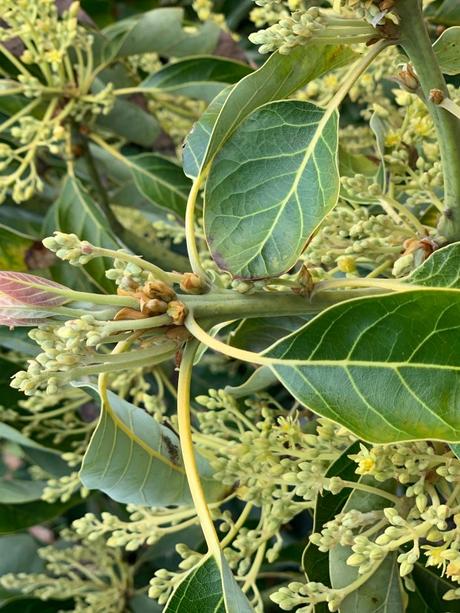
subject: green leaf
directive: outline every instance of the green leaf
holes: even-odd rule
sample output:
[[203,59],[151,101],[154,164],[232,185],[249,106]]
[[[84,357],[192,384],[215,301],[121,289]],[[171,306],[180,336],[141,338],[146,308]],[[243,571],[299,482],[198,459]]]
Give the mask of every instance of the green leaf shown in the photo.
[[420,266],[413,271],[406,280],[409,284],[433,287],[460,289],[460,243],[453,243],[436,251]]
[[427,8],[426,14],[433,23],[440,24],[447,26],[455,26],[460,25],[460,5],[457,0],[440,0]]
[[259,317],[249,318],[242,321],[235,330],[230,333],[229,338],[229,344],[236,347],[247,350],[256,352],[260,352],[288,334],[298,329],[308,321],[308,317],[300,316],[287,316],[285,317]]
[[118,22],[104,29],[103,33],[109,42],[103,52],[102,58],[106,59],[154,52],[165,57],[182,57],[191,55],[212,53],[218,42],[220,30],[216,24],[209,22],[184,29],[182,25],[185,10],[181,8],[161,8],[152,10]]
[[181,218],[185,218],[185,210],[188,196],[191,186],[191,182],[184,174],[181,167],[164,157],[151,153],[146,153],[125,158],[126,164],[129,168],[137,188],[146,199],[154,205],[176,214]]
[[23,272],[28,270],[26,259],[27,254],[33,243],[29,238],[25,238],[17,233],[3,227],[0,227],[0,270],[5,270]]
[[41,220],[40,215],[32,211],[27,210],[22,204],[21,207],[4,204],[0,207],[0,227],[10,231],[20,237],[34,241],[41,239]]
[[161,127],[157,120],[152,114],[147,112],[139,105],[127,100],[117,99],[113,108],[107,115],[99,115],[96,122],[98,126],[131,142],[144,147],[152,147],[155,141],[161,132]]
[[[401,591],[399,575],[399,568],[396,562],[396,554],[388,556],[368,581],[362,586],[353,592],[340,604],[340,613],[405,613]],[[330,563],[332,584],[335,589],[340,589],[353,582],[358,576],[356,569],[347,565],[346,560],[352,553],[351,548],[338,546],[330,553],[331,559]]]
[[[345,487],[339,494],[333,494],[325,490],[322,495],[318,494],[315,506],[312,532],[319,532],[326,523],[334,518],[341,510],[349,496],[351,491]],[[302,558],[302,566],[310,582],[319,582],[326,585],[330,584],[329,563],[329,553],[321,552],[313,543],[309,542],[304,550]],[[356,473],[356,464],[348,457],[358,452],[360,448],[359,440],[348,447],[336,461],[331,464],[325,476],[329,478],[338,477],[348,481],[356,481],[359,477]],[[315,613],[327,613],[327,604],[323,603],[315,606]]]
[[[172,430],[160,424],[150,415],[109,391],[109,405],[103,407],[100,418],[84,457],[80,474],[81,482],[89,489],[99,489],[118,502],[152,506],[161,506],[190,504],[191,497],[182,460],[178,437]],[[206,494],[208,500],[216,500],[222,492],[222,486],[212,479],[212,472],[206,460],[201,457],[196,457]],[[86,389],[94,398],[99,399],[96,386],[83,384],[79,386]]]
[[446,29],[436,41],[433,46],[434,51],[436,55],[441,69],[444,74],[455,75],[460,73],[460,26],[457,26]]
[[458,444],[452,444],[451,443],[450,448],[457,458],[460,459],[460,443],[456,443]]
[[268,103],[252,113],[231,136],[214,159],[206,185],[204,219],[206,236],[213,258],[220,267],[239,278],[261,278],[279,275],[292,267],[302,252],[309,237],[325,216],[337,203],[339,191],[339,177],[337,159],[338,135],[338,112],[329,113],[309,103],[292,100]]
[[[343,600],[340,606],[340,613],[404,613],[405,610],[397,561],[397,552],[387,556],[377,570],[365,583]],[[345,547],[338,545],[329,552],[329,569],[332,587],[340,590],[359,578],[358,569],[347,565],[346,560],[352,553],[351,547]],[[381,509],[388,507],[388,501],[376,495],[365,493],[355,490],[349,497],[343,508],[344,513],[354,508],[364,513]],[[382,489],[394,490],[394,485],[391,481],[384,484],[378,484]],[[366,483],[375,484],[373,479],[366,477],[360,479]]]
[[460,441],[460,414],[457,407],[460,390],[460,356],[457,350],[460,342],[460,292],[453,290],[428,289],[352,300],[328,309],[302,328],[273,346],[267,354],[271,357],[295,361],[290,364],[277,364],[272,366],[279,379],[297,400],[317,413],[343,425],[362,439],[376,443],[383,443],[419,439],[432,439],[454,442]]
[[268,102],[286,98],[310,81],[319,77],[329,71],[348,64],[358,56],[349,47],[328,45],[320,46],[307,45],[293,49],[289,55],[282,55],[277,52],[271,55],[261,68],[239,81],[232,89],[224,90],[210,106],[189,136],[184,152],[184,170],[188,177],[195,178],[206,167],[224,143],[244,119],[260,106]]
[[246,381],[242,384],[234,387],[230,386],[225,386],[225,392],[236,398],[246,397],[246,396],[260,392],[277,383],[278,381],[277,377],[273,374],[270,368],[266,366],[261,366],[260,368],[256,369]]
[[79,496],[74,496],[70,500],[63,502],[50,503],[43,501],[36,501],[20,504],[0,504],[0,534],[9,534],[14,533],[50,520],[60,516],[67,510],[79,504],[82,500]]
[[[108,228],[108,221],[100,208],[77,179],[68,176],[64,182],[58,199],[53,206],[58,226],[54,229],[64,232],[77,234],[80,239],[85,240],[100,247],[117,250],[124,246],[116,238]],[[87,274],[91,280],[101,291],[114,292],[114,283],[105,277],[105,270],[110,267],[110,261],[103,258],[95,258],[82,268]]]
[[426,567],[422,562],[417,562],[414,567],[411,576],[415,583],[417,597],[415,606],[413,602],[412,594],[409,592],[409,604],[406,613],[432,613],[434,610],[437,613],[460,613],[460,600],[450,601],[443,600],[443,595],[447,590],[456,589],[457,586],[448,581],[446,577],[442,577],[437,574],[435,569]]
[[13,479],[2,479],[0,482],[0,503],[15,504],[28,502],[40,499],[45,485],[45,481],[37,481]]
[[196,56],[172,63],[147,77],[138,87],[142,91],[158,90],[172,94],[185,96],[210,102],[228,85],[236,82],[254,71],[249,65],[229,59],[212,56]]
[[254,611],[236,582],[225,559],[222,554],[221,560],[222,572],[213,557],[204,557],[200,564],[193,569],[179,585],[173,593],[165,607],[164,613],[250,613]]

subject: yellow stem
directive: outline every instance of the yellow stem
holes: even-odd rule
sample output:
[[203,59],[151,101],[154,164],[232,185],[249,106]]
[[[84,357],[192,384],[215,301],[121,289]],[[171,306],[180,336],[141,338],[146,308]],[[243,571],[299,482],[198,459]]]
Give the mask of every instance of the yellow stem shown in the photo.
[[207,504],[196,461],[192,438],[190,406],[190,392],[191,380],[194,358],[198,345],[197,341],[191,341],[185,347],[179,371],[177,406],[178,428],[184,466],[189,486],[196,511],[209,551],[215,558],[220,567],[221,553],[219,539]]
[[196,203],[203,178],[203,174],[201,173],[194,181],[191,189],[189,195],[186,208],[185,225],[186,241],[189,260],[194,273],[205,279],[207,278],[206,274],[202,266],[196,241],[195,216]]

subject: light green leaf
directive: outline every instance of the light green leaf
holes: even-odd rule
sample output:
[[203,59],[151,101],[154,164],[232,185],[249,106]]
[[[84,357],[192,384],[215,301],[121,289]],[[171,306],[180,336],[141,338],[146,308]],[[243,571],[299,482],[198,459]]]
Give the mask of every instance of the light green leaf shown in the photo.
[[376,146],[380,161],[380,167],[376,177],[376,182],[382,187],[382,191],[386,193],[387,187],[387,174],[385,158],[385,141],[388,130],[387,124],[383,118],[375,112],[374,112],[370,118],[369,125],[375,136],[376,140]]
[[[396,561],[397,553],[393,553],[388,555],[373,575],[365,583],[343,600],[340,606],[340,613],[404,613],[405,609],[399,575],[399,568]],[[351,584],[359,577],[357,568],[347,565],[346,560],[353,553],[351,548],[338,545],[329,551],[329,570],[332,588],[341,589]],[[343,512],[355,509],[364,513],[381,509],[388,507],[388,502],[385,498],[355,490],[350,495],[343,508]],[[382,489],[394,491],[394,482],[388,481],[383,484],[378,484]],[[369,477],[361,477],[360,481],[375,486],[375,481]]]
[[15,504],[29,502],[35,500],[40,499],[46,482],[42,481],[37,481],[14,479],[2,479],[0,482],[0,504]]
[[439,63],[441,69],[444,74],[455,75],[460,73],[460,26],[455,26],[444,31],[434,44],[433,48]]
[[213,557],[204,557],[199,565],[194,568],[177,587],[167,603],[163,613],[252,613],[253,609],[236,582],[225,559],[222,554],[220,562],[221,570]]
[[189,136],[184,153],[184,166],[186,174],[192,178],[198,176],[197,168],[201,170],[205,168],[220,148],[243,120],[260,106],[268,102],[285,98],[312,80],[336,68],[346,65],[358,57],[349,47],[328,45],[320,46],[307,45],[294,49],[288,56],[275,53],[257,70],[240,81],[227,93],[227,89],[219,95],[219,100],[211,104],[212,108],[203,116],[204,126],[200,128],[200,121]]
[[277,377],[272,372],[268,366],[261,366],[253,372],[249,378],[242,384],[234,387],[226,386],[225,392],[234,397],[237,398],[245,397],[252,394],[260,392],[277,383],[278,381]]
[[138,87],[141,91],[158,90],[172,94],[185,96],[210,102],[228,85],[236,82],[254,71],[250,66],[236,61],[214,56],[196,56],[172,63],[146,78]]
[[339,177],[337,159],[338,135],[338,112],[329,113],[309,103],[291,100],[269,103],[256,110],[244,121],[227,141],[213,161],[206,187],[204,216],[206,237],[214,259],[219,266],[239,278],[261,278],[279,275],[293,266],[302,252],[309,237],[324,217],[336,204],[339,192]]
[[23,272],[28,270],[26,259],[27,254],[33,243],[29,238],[25,238],[17,233],[3,227],[0,227],[0,270],[5,270]]
[[181,8],[159,8],[129,18],[118,22],[104,29],[103,33],[109,42],[103,52],[104,59],[155,52],[164,57],[181,57],[212,52],[216,47],[221,29],[212,22],[184,29],[182,25],[185,11]]
[[454,243],[436,251],[420,266],[412,272],[406,280],[409,284],[431,287],[435,287],[460,289],[460,243]]
[[143,196],[154,205],[174,213],[180,217],[184,218],[188,194],[191,187],[191,182],[184,174],[181,167],[166,158],[156,154],[147,153],[125,158],[126,164],[130,170],[136,186]]
[[460,292],[447,289],[426,289],[352,300],[328,309],[302,328],[273,346],[268,352],[268,356],[292,361],[289,365],[277,364],[272,367],[279,379],[297,400],[317,413],[343,425],[361,438],[376,443],[382,443],[418,439],[431,439],[455,442],[460,441],[460,414],[458,410],[458,399],[460,392]]
[[183,165],[185,174],[189,177],[193,179],[199,175],[214,126],[227,99],[235,86],[229,86],[221,91],[209,105],[198,121],[194,125],[186,140],[183,152]]
[[[82,483],[89,489],[101,490],[117,502],[153,506],[184,505],[192,501],[182,460],[178,437],[173,431],[157,422],[152,416],[109,391],[109,405],[103,407],[99,421],[83,460],[80,476]],[[215,500],[222,492],[222,486],[212,479],[212,471],[207,462],[201,457],[197,457],[198,465],[208,500]],[[97,387],[81,384],[93,397],[98,398]]]
[[[108,222],[103,212],[77,179],[68,176],[64,182],[58,199],[53,206],[58,226],[54,229],[64,232],[77,234],[80,239],[89,241],[97,246],[117,250],[124,246],[115,238],[108,227]],[[82,268],[99,289],[110,292],[114,292],[114,284],[104,276],[110,262],[100,258],[95,258]]]

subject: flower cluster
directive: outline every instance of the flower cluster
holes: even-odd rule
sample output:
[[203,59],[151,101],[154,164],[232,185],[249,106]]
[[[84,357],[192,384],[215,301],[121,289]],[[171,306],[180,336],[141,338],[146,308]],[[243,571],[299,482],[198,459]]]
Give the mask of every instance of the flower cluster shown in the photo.
[[315,7],[311,7],[306,9],[296,10],[287,16],[281,15],[279,21],[264,30],[260,30],[250,36],[250,41],[260,46],[259,53],[267,53],[276,50],[283,54],[289,53],[294,47],[305,45],[313,39],[323,42],[359,43],[368,41],[376,36],[376,31],[368,22],[358,19],[349,19],[341,17]]
[[65,600],[73,598],[75,602],[74,612],[95,611],[103,613],[121,613],[126,610],[127,600],[133,588],[133,568],[123,561],[121,549],[108,547],[103,539],[93,540],[81,539],[73,532],[66,530],[61,535],[63,540],[56,546],[44,547],[39,550],[39,556],[45,563],[47,573],[30,573],[6,574],[0,578],[0,585],[7,590],[17,590],[25,594],[44,600],[52,599]]

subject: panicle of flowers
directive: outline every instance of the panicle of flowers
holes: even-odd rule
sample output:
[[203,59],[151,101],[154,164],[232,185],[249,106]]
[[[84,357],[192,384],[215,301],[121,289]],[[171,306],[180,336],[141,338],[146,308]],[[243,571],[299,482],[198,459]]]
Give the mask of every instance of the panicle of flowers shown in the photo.
[[7,574],[0,578],[0,585],[6,589],[17,591],[44,601],[51,599],[62,600],[75,599],[75,612],[94,611],[106,613],[121,613],[126,610],[128,597],[133,588],[133,567],[124,562],[120,548],[107,547],[105,540],[100,538],[96,542],[80,538],[73,532],[66,530],[61,533],[62,541],[66,546],[50,546],[39,549],[39,556],[45,561],[46,573],[27,573]]
[[[460,583],[460,491],[459,486],[460,462],[446,446],[444,453],[435,450],[428,441],[368,447],[361,445],[359,453],[349,456],[356,464],[356,473],[363,477],[349,487],[382,497],[381,504],[376,504],[374,509],[364,511],[353,506],[353,495],[349,500],[345,509],[310,536],[311,543],[325,553],[338,546],[347,547],[351,550],[346,564],[358,570],[358,578],[343,589],[336,589],[314,582],[305,583],[294,582],[276,592],[272,597],[282,610],[291,610],[300,605],[305,607],[297,610],[313,611],[314,604],[326,602],[330,611],[336,611],[345,597],[362,584],[363,579],[371,576],[388,555],[396,555],[400,575],[410,588],[411,582],[410,576],[417,562],[435,567],[453,583]],[[454,600],[460,597],[459,587],[445,592],[444,599]],[[391,483],[399,483],[397,496],[390,495],[388,488]],[[340,480],[335,479],[333,493],[340,490]],[[379,494],[380,483],[384,485]]]
[[[403,244],[407,239],[416,237],[415,229],[408,229],[406,224],[402,225],[398,219],[384,213],[372,215],[367,207],[353,207],[342,204],[335,208],[327,217],[324,223],[308,246],[302,257],[305,265],[321,274],[322,269],[354,275],[358,274],[358,267],[374,269],[386,264],[389,271],[399,257],[403,249]],[[367,181],[363,175],[357,175],[352,179],[344,182],[346,188],[354,193],[360,193]]]
[[337,42],[354,44],[368,41],[380,36],[373,26],[363,19],[350,19],[335,15],[326,10],[322,10],[317,7],[311,7],[293,11],[287,17],[282,14],[278,22],[265,29],[251,34],[249,38],[255,45],[260,45],[259,53],[267,53],[277,50],[283,54],[287,54],[295,47],[304,45],[313,40],[329,43]]
[[98,517],[92,513],[88,513],[73,522],[73,528],[77,534],[89,541],[96,541],[103,537],[109,547],[122,547],[128,551],[135,551],[146,545],[152,545],[168,534],[178,533],[189,527],[199,524],[194,507],[181,507],[177,509],[150,508],[133,505],[127,505],[127,511],[129,515],[129,520],[125,521],[110,513],[104,512]]

